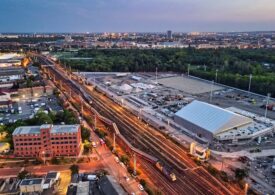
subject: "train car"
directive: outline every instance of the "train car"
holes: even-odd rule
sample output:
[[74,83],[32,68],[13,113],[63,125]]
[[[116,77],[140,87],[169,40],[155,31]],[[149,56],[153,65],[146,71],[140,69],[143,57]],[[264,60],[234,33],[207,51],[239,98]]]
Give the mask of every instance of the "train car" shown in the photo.
[[175,174],[173,173],[171,168],[165,165],[159,161],[154,165],[158,168],[156,169],[160,170],[170,181],[174,181],[173,182],[177,180],[175,179],[177,179]]

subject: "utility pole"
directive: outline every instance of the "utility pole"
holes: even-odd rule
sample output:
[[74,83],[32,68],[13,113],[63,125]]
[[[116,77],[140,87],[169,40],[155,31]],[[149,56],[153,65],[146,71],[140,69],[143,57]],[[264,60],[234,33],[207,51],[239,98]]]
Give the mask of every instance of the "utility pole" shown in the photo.
[[96,119],[97,121],[96,116],[96,114],[94,114],[94,127],[96,130],[96,126],[98,126],[96,124]]
[[189,78],[190,68],[190,64],[188,64],[188,71],[187,74]]
[[138,119],[142,118],[141,117],[141,108],[139,108]]
[[245,185],[245,188],[244,195],[247,195],[249,186],[247,182]]
[[249,79],[249,84],[248,91],[250,92],[251,87],[252,75],[253,74],[250,74]]
[[115,152],[116,148],[116,136],[114,132],[113,134],[113,152]]
[[134,153],[133,157],[134,155],[134,166],[133,175],[136,175],[136,153]]
[[81,115],[83,119],[83,100],[81,98]]
[[218,73],[218,69],[216,69],[215,77],[215,81],[217,84]]
[[60,89],[62,92],[62,81],[60,79]]
[[210,98],[210,102],[212,102],[213,90],[214,81],[212,81],[211,85]]
[[156,66],[156,71],[155,75],[156,79],[156,84],[158,84],[158,79],[157,81],[158,77],[157,79],[158,75],[158,68]]
[[265,112],[265,116],[264,114],[265,118],[266,120],[268,107],[270,96],[271,94],[269,92],[267,95],[266,107]]

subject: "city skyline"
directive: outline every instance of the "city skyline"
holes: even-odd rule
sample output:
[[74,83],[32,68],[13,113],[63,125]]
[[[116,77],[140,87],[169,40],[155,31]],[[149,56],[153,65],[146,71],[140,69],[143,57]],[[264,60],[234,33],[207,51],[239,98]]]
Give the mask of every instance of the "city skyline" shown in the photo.
[[131,1],[121,0],[98,0],[94,1],[82,0],[76,2],[71,0],[62,0],[58,1],[48,0],[42,0],[38,1],[30,0],[22,1],[24,0],[2,0],[0,4],[1,19],[0,20],[1,32],[164,32],[169,29],[179,32],[190,32],[194,31],[203,32],[227,32],[250,31],[266,31],[275,30],[275,14],[274,12],[275,2],[271,0],[247,0],[233,1],[229,2],[224,0],[217,2],[213,0],[198,0],[194,1],[188,0],[148,0]]

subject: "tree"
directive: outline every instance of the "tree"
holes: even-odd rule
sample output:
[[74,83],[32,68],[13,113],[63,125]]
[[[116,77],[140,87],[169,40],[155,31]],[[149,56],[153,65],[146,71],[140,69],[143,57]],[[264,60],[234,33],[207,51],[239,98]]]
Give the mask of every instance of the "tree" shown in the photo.
[[54,156],[51,160],[51,163],[54,164],[59,165],[61,163],[60,159],[59,159],[55,157]]
[[141,178],[140,183],[143,187],[146,187],[147,184],[145,180],[143,178],[142,180]]
[[86,128],[83,126],[81,126],[81,135],[82,141],[89,140],[90,140],[90,129]]
[[30,173],[26,170],[22,170],[24,171],[19,172],[17,176],[19,180],[20,178],[21,180],[26,178],[29,174]]
[[122,162],[126,165],[128,165],[130,160],[129,161],[129,157],[126,155],[122,155],[120,159],[121,161]]
[[236,168],[235,171],[235,178],[239,181],[243,180],[244,178],[248,176],[248,171],[246,169]]
[[37,113],[34,118],[35,118],[36,122],[37,125],[48,124],[53,124],[53,122],[50,116],[47,114],[41,111]]
[[79,166],[75,164],[74,164],[70,166],[71,174],[72,175],[80,173],[79,172]]

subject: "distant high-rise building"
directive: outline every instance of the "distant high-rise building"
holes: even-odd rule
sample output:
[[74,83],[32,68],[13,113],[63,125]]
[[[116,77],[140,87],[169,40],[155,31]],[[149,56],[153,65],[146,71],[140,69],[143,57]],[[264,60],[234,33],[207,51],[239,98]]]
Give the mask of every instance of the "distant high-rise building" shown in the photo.
[[167,37],[168,39],[172,39],[172,32],[173,31],[169,30],[167,32]]

